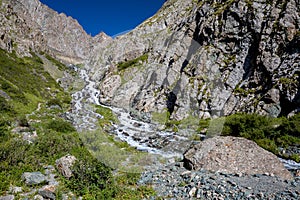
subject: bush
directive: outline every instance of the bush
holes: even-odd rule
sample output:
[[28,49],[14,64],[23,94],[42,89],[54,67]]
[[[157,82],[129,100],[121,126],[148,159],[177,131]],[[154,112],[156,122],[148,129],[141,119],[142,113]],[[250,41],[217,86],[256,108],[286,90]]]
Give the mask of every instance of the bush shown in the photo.
[[70,123],[65,121],[61,119],[57,120],[53,120],[48,123],[47,128],[53,130],[57,132],[65,133],[72,132],[76,131],[76,130]]
[[271,119],[267,117],[258,115],[259,114],[233,114],[235,115],[228,116],[226,119],[222,133],[224,135],[228,135],[240,137],[242,136],[247,138],[250,139],[256,139],[263,138],[265,137],[264,132],[265,130],[269,129]]
[[3,113],[11,114],[9,113],[14,113],[13,107],[8,103],[6,99],[0,96],[0,113],[5,114]]
[[60,100],[58,99],[50,99],[47,103],[47,105],[48,107],[53,106],[60,106],[58,107],[62,108],[62,105]]
[[89,193],[94,194],[94,199],[99,199],[102,195],[101,193],[103,189],[105,189],[108,183],[107,183],[111,178],[110,168],[106,167],[105,165],[101,163],[97,160],[93,158],[89,159],[76,161],[72,169],[73,175],[70,179],[65,182],[67,182],[67,186],[72,190],[78,195],[83,196],[89,194]]
[[[226,121],[224,125],[222,135],[229,135],[239,137],[243,137],[255,141],[257,144],[265,149],[270,151],[279,156],[284,156],[279,153],[279,147],[285,148],[296,145],[300,145],[300,113],[290,118],[283,118],[285,117],[279,119],[262,116],[255,114],[235,114],[230,116],[226,117]],[[294,157],[290,157],[290,159],[296,159],[295,155]]]
[[300,113],[299,113],[295,115],[294,116],[287,119],[285,118],[283,118],[283,120],[281,124],[278,128],[278,129],[281,133],[282,134],[286,134],[294,136],[300,138]]
[[27,116],[21,115],[23,116],[19,116],[17,120],[18,121],[18,125],[24,127],[29,127],[30,126],[26,117]]

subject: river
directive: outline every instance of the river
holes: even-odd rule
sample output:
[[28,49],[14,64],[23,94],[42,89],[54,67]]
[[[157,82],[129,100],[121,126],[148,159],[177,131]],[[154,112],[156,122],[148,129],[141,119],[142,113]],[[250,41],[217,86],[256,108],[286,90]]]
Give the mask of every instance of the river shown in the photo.
[[[101,104],[98,97],[100,92],[96,87],[96,83],[90,79],[87,70],[74,67],[79,74],[79,76],[85,83],[83,89],[72,94],[72,111],[68,113],[73,122],[74,125],[79,132],[88,131],[96,131],[99,127],[97,124],[99,118],[103,117],[95,111],[95,105],[99,105],[111,109],[118,118],[119,122],[118,124],[113,124],[109,134],[114,135],[123,141],[127,142],[130,146],[134,147],[138,150],[147,152],[151,154],[156,154],[169,159],[174,158],[181,158],[186,149],[190,146],[192,142],[188,136],[175,132],[161,131],[157,124],[149,123],[136,119],[131,116],[129,112],[121,108],[106,106]],[[287,169],[300,169],[300,163],[288,160],[280,159]]]

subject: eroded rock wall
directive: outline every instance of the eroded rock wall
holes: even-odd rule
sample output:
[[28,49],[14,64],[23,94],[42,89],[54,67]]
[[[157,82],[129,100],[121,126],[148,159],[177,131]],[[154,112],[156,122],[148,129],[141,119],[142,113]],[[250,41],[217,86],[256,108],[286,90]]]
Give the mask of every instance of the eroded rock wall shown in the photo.
[[[102,103],[133,109],[143,112],[161,112],[170,111],[171,118],[180,119],[192,115],[204,118],[231,114],[237,112],[255,112],[272,116],[287,115],[300,109],[299,88],[300,62],[299,49],[300,33],[299,0],[272,1],[260,0],[225,1],[219,0],[210,1],[200,0],[168,0],[158,13],[129,33],[109,42],[106,47],[95,47],[90,61],[94,67],[91,71],[93,78],[99,82],[99,87],[102,91],[100,98]],[[131,65],[129,62],[143,55],[148,55],[148,60],[140,60]],[[120,63],[129,65],[125,69],[120,67]]]

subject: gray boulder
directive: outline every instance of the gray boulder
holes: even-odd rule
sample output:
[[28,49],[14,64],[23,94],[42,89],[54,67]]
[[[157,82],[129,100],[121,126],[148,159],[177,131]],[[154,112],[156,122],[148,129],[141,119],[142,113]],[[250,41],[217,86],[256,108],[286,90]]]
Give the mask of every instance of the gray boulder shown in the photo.
[[45,175],[44,175],[40,172],[25,172],[24,174],[23,172],[22,179],[26,181],[24,182],[28,185],[36,185],[42,183],[46,181],[46,179]]
[[189,169],[198,170],[203,169],[215,172],[222,172],[232,174],[236,174],[240,173],[247,174],[273,174],[284,179],[292,179],[292,175],[289,172],[275,155],[267,151],[260,147],[254,142],[243,138],[231,137],[224,137],[218,136],[211,138],[207,139],[191,147],[184,155],[184,161],[185,167]]

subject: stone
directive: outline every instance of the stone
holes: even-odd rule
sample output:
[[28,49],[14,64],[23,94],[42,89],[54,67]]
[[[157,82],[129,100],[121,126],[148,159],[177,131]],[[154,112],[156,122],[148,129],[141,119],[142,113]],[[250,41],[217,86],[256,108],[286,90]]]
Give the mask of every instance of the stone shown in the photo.
[[13,195],[8,195],[6,196],[0,196],[0,200],[14,200],[15,198],[15,196]]
[[198,188],[194,187],[189,191],[189,195],[191,198],[194,197],[197,191],[197,189]]
[[43,196],[39,195],[35,195],[33,199],[36,200],[44,200]]
[[40,189],[38,190],[38,194],[42,196],[42,197],[46,199],[50,199],[52,200],[56,199],[55,193],[56,187],[52,185],[48,185],[44,186]]
[[21,193],[22,191],[22,187],[15,187],[11,186],[9,189],[9,192],[13,194]]
[[57,160],[56,161],[56,167],[57,169],[64,177],[69,178],[72,176],[72,172],[71,168],[74,164],[76,160],[76,157],[71,155],[67,155]]
[[35,185],[40,184],[46,181],[46,179],[45,175],[44,175],[40,172],[26,172],[22,174],[22,179],[26,181],[24,182],[28,185]]
[[203,169],[213,171],[223,172],[231,174],[241,173],[246,174],[263,174],[267,173],[269,174],[273,174],[284,179],[292,179],[291,173],[287,170],[279,159],[273,154],[265,150],[258,146],[255,142],[242,138],[233,137],[229,136],[227,137],[217,136],[218,137],[209,138],[204,140],[197,144],[193,145],[190,149],[185,152],[184,157],[185,168],[196,170]]

